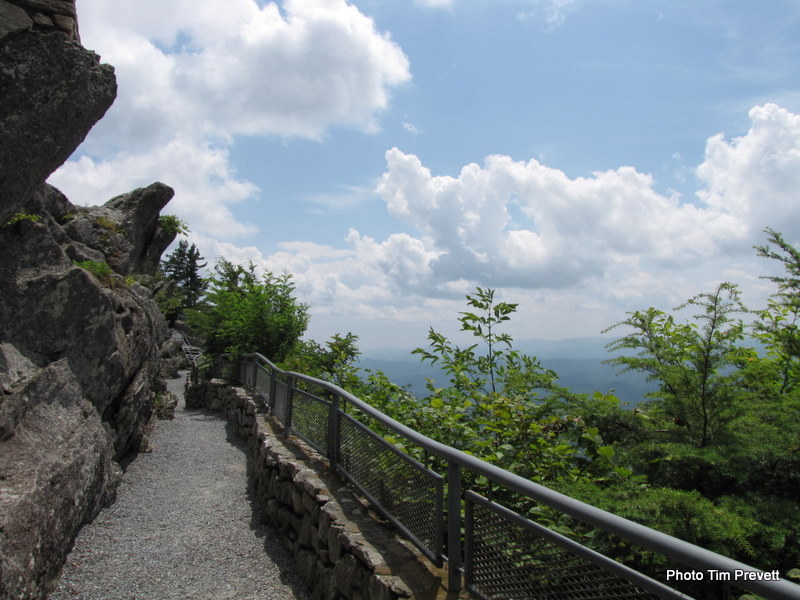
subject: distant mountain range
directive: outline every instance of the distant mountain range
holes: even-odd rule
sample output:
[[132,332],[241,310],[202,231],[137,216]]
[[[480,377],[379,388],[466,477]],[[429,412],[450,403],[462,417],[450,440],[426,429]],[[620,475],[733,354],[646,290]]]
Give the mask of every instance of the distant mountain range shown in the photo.
[[[555,371],[558,375],[560,384],[577,393],[607,392],[611,390],[620,400],[633,406],[642,401],[646,393],[655,389],[655,384],[646,380],[643,374],[633,372],[618,374],[618,368],[601,362],[612,357],[606,347],[612,338],[600,337],[584,337],[559,340],[531,339],[514,341],[514,348],[526,354],[536,356],[544,367]],[[410,350],[397,348],[379,348],[364,352],[358,364],[361,369],[381,370],[394,382],[402,386],[408,385],[415,395],[423,398],[426,394],[426,378],[431,378],[440,386],[446,385],[448,378],[441,370],[427,363],[421,363],[417,355],[412,355]]]

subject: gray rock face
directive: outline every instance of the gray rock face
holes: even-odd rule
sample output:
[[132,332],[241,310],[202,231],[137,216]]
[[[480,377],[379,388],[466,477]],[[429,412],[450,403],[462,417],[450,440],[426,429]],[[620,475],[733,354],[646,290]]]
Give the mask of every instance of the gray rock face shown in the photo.
[[0,557],[0,595],[4,598],[43,598],[42,585],[55,577],[62,562],[54,558],[66,556],[74,536],[74,527],[94,517],[113,492],[118,476],[112,462],[110,435],[90,403],[83,398],[82,391],[65,359],[52,363],[27,380],[6,401],[21,405],[25,413],[13,436],[2,443],[0,454],[0,515],[2,530]]
[[[116,88],[112,67],[98,64],[98,57],[61,33],[43,33],[29,28],[24,15],[5,0],[0,0],[0,256],[0,545],[0,597],[4,599],[44,599],[80,527],[112,499],[122,471],[117,462],[139,446],[152,410],[154,394],[162,388],[158,378],[160,348],[166,337],[166,325],[149,291],[128,275],[152,276],[163,251],[176,236],[159,225],[159,212],[174,194],[168,186],[158,183],[113,199],[102,207],[78,208],[44,180],[71,155],[113,100]],[[61,0],[25,0],[26,16],[43,19],[38,10],[74,11],[74,3]]]
[[116,81],[112,66],[99,64],[99,57],[63,35],[45,35],[29,29],[10,33],[0,38],[0,87],[4,91],[0,95],[0,218],[0,224],[19,211],[19,207],[50,174],[62,165],[84,139],[93,125],[104,115],[116,97]]
[[176,235],[159,227],[159,212],[173,196],[174,192],[171,188],[161,183],[155,183],[145,188],[140,188],[110,200],[103,206],[87,211],[79,211],[65,226],[66,234],[107,257],[109,265],[117,272],[123,275],[135,273],[154,274],[163,252]]

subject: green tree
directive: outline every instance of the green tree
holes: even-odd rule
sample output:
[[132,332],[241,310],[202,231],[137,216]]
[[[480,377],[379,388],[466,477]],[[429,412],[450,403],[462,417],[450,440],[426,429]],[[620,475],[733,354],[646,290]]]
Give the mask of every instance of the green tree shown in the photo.
[[205,337],[207,349],[211,354],[260,352],[274,362],[281,361],[293,351],[308,324],[308,306],[294,298],[294,286],[291,275],[287,273],[276,275],[266,270],[261,277],[257,276],[253,263],[247,268],[222,259],[215,265],[214,274],[208,280],[209,287],[203,304],[191,313],[190,323]]
[[201,274],[201,270],[207,266],[194,243],[190,247],[186,240],[181,240],[176,248],[162,263],[162,269],[167,278],[175,283],[180,299],[180,309],[184,310],[196,307],[206,290],[208,285]]
[[334,334],[324,347],[314,340],[303,340],[299,342],[290,356],[283,362],[282,367],[286,369],[310,375],[317,378],[334,383],[345,390],[355,393],[361,388],[362,383],[358,375],[358,370],[354,364],[360,354],[357,344],[358,336],[350,332],[343,336],[339,334]]
[[[566,390],[556,384],[558,377],[554,371],[543,368],[535,357],[523,354],[513,348],[513,340],[510,334],[496,331],[500,325],[510,320],[518,305],[494,301],[495,290],[478,287],[475,293],[466,296],[468,305],[478,311],[460,313],[461,330],[479,338],[480,342],[465,348],[458,347],[431,327],[428,335],[429,349],[417,348],[412,353],[420,355],[421,360],[440,365],[450,377],[451,386],[446,392],[468,399],[472,404],[478,406],[500,393],[531,399],[544,392],[553,392],[556,396],[568,394]],[[437,390],[430,381],[428,389],[436,394]]]
[[513,348],[512,336],[497,330],[509,321],[518,305],[495,301],[495,290],[479,288],[465,298],[471,311],[460,313],[461,330],[478,338],[479,342],[464,348],[457,345],[430,327],[428,348],[415,349],[421,360],[440,365],[449,377],[449,385],[439,388],[434,381],[428,381],[429,396],[415,406],[401,403],[405,419],[418,425],[429,436],[473,454],[518,474],[539,481],[551,481],[558,478],[575,476],[578,471],[575,440],[580,438],[582,430],[579,420],[569,417],[565,399],[571,396],[567,390],[557,385],[557,374],[543,367],[535,357],[524,354]]
[[781,234],[767,227],[768,245],[755,246],[758,256],[782,262],[787,272],[782,276],[764,276],[769,280],[778,285],[778,292],[770,298],[767,308],[761,311],[754,327],[754,335],[766,347],[767,357],[774,362],[779,374],[779,393],[786,393],[795,390],[800,382],[800,327],[798,323],[800,316],[800,250],[788,243]]
[[670,420],[670,431],[700,448],[720,440],[727,426],[738,414],[743,393],[738,386],[740,375],[736,368],[745,357],[752,357],[752,352],[738,346],[744,338],[745,323],[735,315],[748,312],[741,301],[738,287],[728,282],[719,285],[714,292],[699,294],[675,309],[694,308],[698,310],[689,323],[677,323],[674,317],[654,308],[630,313],[627,319],[611,326],[605,332],[624,326],[634,330],[607,346],[613,352],[635,350],[638,354],[615,357],[605,362],[622,368],[622,372],[633,370],[645,372],[651,380],[658,382],[659,390],[650,395],[656,399],[650,403]]

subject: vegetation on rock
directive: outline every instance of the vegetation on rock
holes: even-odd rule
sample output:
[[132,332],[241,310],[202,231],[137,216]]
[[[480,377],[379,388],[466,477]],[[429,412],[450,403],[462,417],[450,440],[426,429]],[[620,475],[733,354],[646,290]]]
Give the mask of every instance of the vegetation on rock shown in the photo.
[[165,230],[170,234],[175,235],[184,235],[189,233],[188,225],[183,221],[174,215],[161,215],[158,220],[159,226]]
[[31,214],[22,212],[18,212],[13,215],[3,226],[4,227],[10,226],[22,221],[29,221],[35,223],[39,222],[42,218],[41,215],[35,214]]

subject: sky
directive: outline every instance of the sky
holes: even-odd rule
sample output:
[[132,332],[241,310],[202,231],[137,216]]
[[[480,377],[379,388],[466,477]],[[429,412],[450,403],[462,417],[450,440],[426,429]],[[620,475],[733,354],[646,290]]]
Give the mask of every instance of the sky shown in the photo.
[[177,194],[164,211],[189,223],[188,239],[212,265],[218,258],[293,275],[298,300],[308,303],[311,320],[306,336],[322,342],[335,333],[354,332],[364,348],[425,346],[429,326],[457,338],[457,316],[476,287],[496,289],[496,299],[520,304],[508,331],[517,339],[595,336],[630,312],[653,306],[666,311],[726,280],[739,284],[747,305],[757,309],[775,289],[760,276],[781,271],[752,248],[766,242],[765,227],[773,227],[794,244],[800,239],[800,4],[793,0],[472,0],[79,0],[81,42],[115,67],[119,89],[115,104],[68,161],[48,179],[78,206],[94,205],[159,180],[173,187]]

